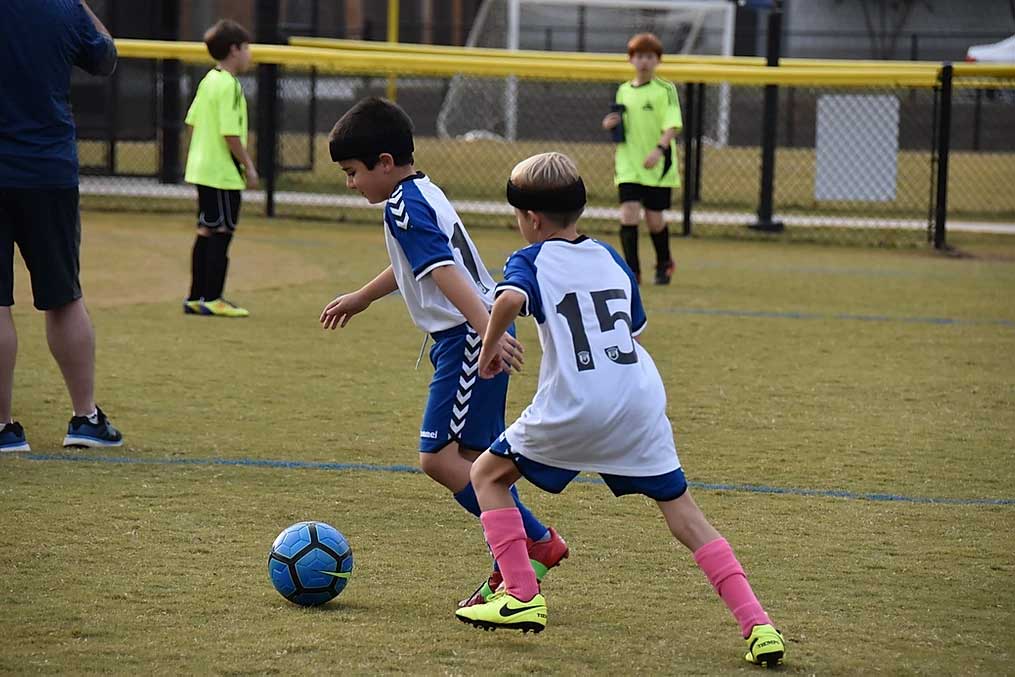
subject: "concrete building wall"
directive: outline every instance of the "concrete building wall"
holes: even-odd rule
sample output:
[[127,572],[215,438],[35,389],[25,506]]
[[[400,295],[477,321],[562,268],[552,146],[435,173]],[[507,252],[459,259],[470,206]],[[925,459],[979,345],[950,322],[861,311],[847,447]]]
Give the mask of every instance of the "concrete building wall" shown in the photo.
[[[785,56],[824,58],[882,58],[909,59],[914,47],[913,38],[915,34],[917,58],[924,60],[962,60],[969,44],[993,42],[1015,33],[1015,17],[1010,4],[1001,0],[927,0],[913,3],[892,50],[890,36],[881,36],[872,40],[862,7],[868,6],[875,31],[882,31],[882,24],[879,7],[904,3],[880,2],[864,2],[860,0],[785,0],[784,51]],[[891,31],[897,12],[888,12],[884,25]]]

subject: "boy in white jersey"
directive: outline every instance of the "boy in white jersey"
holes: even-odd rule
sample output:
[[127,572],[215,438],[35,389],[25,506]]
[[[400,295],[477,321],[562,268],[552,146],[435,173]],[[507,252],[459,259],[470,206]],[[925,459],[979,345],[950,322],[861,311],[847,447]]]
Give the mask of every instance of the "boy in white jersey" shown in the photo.
[[[427,475],[450,490],[461,506],[478,518],[480,511],[469,477],[472,461],[503,432],[508,372],[522,365],[522,347],[505,327],[492,346],[507,369],[493,380],[478,379],[477,364],[481,339],[487,325],[495,285],[466,229],[441,189],[414,168],[412,122],[402,108],[381,98],[367,98],[354,105],[336,124],[329,137],[330,155],[346,174],[346,186],[359,192],[372,204],[385,203],[384,234],[391,265],[357,291],[339,296],[325,306],[319,319],[326,330],[344,326],[377,299],[399,290],[414,324],[435,339],[429,356],[435,369],[420,430],[420,466]],[[566,542],[552,529],[546,527],[519,501],[515,488],[508,488],[523,519],[528,556],[541,577],[569,555]],[[497,568],[461,606],[484,603],[503,581]]]
[[615,495],[642,494],[656,500],[673,535],[693,552],[695,560],[738,621],[748,644],[747,661],[772,667],[780,662],[786,649],[783,640],[756,599],[732,550],[692,500],[675,450],[662,381],[649,354],[636,339],[647,324],[634,273],[611,247],[578,234],[576,223],[585,206],[585,188],[573,162],[561,153],[547,153],[526,159],[514,168],[507,189],[508,202],[515,207],[519,229],[530,245],[509,257],[496,297],[479,360],[481,378],[494,378],[508,367],[495,343],[520,314],[535,317],[543,352],[537,392],[529,407],[472,466],[471,477],[482,510],[481,519],[487,539],[504,577],[504,589],[487,602],[457,610],[459,620],[488,630],[500,627],[540,632],[547,623],[547,606],[525,552],[523,525],[507,491],[521,476],[548,492],[559,493],[581,471],[599,472]]

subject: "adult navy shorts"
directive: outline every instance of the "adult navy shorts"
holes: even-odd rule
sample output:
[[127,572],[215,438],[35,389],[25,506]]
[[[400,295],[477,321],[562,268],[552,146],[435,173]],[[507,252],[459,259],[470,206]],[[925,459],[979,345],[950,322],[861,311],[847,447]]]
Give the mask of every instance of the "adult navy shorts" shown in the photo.
[[[429,453],[438,452],[451,442],[457,442],[464,448],[479,451],[486,450],[505,430],[504,416],[509,375],[502,373],[491,379],[479,378],[478,366],[481,338],[469,325],[464,323],[456,327],[432,334],[434,342],[429,354],[435,370],[420,430],[420,452]],[[514,336],[513,325],[508,332]]]
[[16,243],[30,275],[34,305],[38,310],[53,310],[82,297],[79,279],[79,253],[81,233],[78,186],[65,188],[0,188],[0,306],[8,307],[13,305],[14,274],[13,270],[14,248]]
[[241,191],[221,189],[197,184],[198,196],[198,214],[197,227],[205,227],[214,230],[224,230],[232,233],[238,224],[241,204]]
[[656,211],[664,211],[671,207],[672,188],[662,187],[646,186],[634,183],[620,183],[618,187],[618,196],[621,203],[633,201],[640,202],[645,209]]
[[[678,498],[687,491],[687,483],[682,467],[661,475],[638,477],[600,473],[600,475],[615,496],[634,494],[641,494],[657,501],[669,501]],[[505,435],[501,435],[489,448],[490,453],[512,460],[523,477],[542,490],[552,493],[559,494],[578,475],[579,471],[557,468],[528,458],[512,450]]]

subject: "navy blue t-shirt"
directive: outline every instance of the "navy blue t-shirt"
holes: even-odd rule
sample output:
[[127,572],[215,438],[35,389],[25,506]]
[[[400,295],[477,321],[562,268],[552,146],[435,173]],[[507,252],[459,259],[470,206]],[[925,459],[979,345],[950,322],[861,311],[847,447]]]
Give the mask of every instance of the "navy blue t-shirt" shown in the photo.
[[116,50],[111,39],[98,32],[79,0],[1,0],[0,5],[0,187],[72,187],[78,185],[78,163],[75,126],[70,104],[71,68],[75,65],[94,75],[110,75],[115,68]]

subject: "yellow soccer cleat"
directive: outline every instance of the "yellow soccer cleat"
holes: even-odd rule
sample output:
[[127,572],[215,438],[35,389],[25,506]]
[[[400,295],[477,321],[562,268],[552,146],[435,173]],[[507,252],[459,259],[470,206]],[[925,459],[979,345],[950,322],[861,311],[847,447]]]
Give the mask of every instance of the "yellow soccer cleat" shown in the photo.
[[547,609],[544,597],[538,593],[528,602],[521,601],[504,591],[494,594],[487,602],[461,608],[456,611],[456,616],[460,621],[485,630],[494,630],[501,628],[520,630],[524,633],[530,632],[539,633],[545,628],[547,620]]
[[204,308],[203,301],[199,300],[183,300],[183,308],[184,314],[201,315],[210,315],[211,313]]
[[241,318],[250,316],[248,310],[237,306],[222,298],[211,301],[207,301],[203,302],[203,306],[211,315],[220,317]]
[[783,635],[771,625],[755,625],[746,640],[749,649],[745,655],[745,660],[753,664],[760,665],[770,668],[774,668],[781,662],[785,652],[785,645]]

